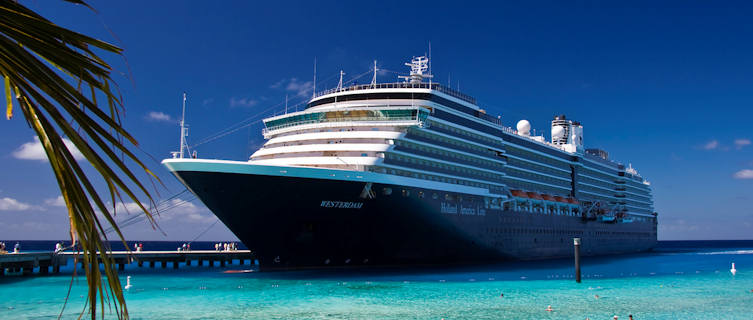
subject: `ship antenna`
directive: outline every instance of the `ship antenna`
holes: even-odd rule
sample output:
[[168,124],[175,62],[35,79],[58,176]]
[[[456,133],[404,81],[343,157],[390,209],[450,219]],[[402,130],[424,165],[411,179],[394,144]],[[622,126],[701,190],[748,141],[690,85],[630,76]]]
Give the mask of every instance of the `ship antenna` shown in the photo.
[[407,83],[417,84],[422,83],[424,78],[432,78],[433,76],[427,72],[429,59],[425,56],[418,57],[414,57],[410,63],[405,63],[405,65],[411,68],[410,74],[407,76],[399,76],[399,78],[404,79]]
[[[431,43],[429,40],[428,46],[429,44],[428,51],[428,72],[430,76],[432,74],[431,61],[432,58],[431,53]],[[429,87],[431,90],[432,79],[433,78],[429,77]]]
[[173,158],[184,158],[184,151],[187,147],[186,143],[187,131],[188,128],[185,124],[185,120],[186,98],[186,94],[184,91],[183,95],[182,110],[182,115],[180,123],[181,130],[180,137],[180,147],[178,152],[172,152]]
[[312,99],[316,97],[316,61],[317,63],[316,58],[315,56],[314,63],[314,73],[313,86]]
[[288,108],[288,94],[286,94],[285,101],[285,114],[287,114]]
[[342,90],[343,80],[343,76],[346,74],[342,71],[344,70],[340,70],[340,76],[337,88],[337,91],[341,91]]
[[378,61],[374,60],[374,66],[373,71],[374,71],[373,75],[372,82],[371,81],[372,88],[375,88],[377,81],[377,73],[378,69],[377,66],[377,62]]

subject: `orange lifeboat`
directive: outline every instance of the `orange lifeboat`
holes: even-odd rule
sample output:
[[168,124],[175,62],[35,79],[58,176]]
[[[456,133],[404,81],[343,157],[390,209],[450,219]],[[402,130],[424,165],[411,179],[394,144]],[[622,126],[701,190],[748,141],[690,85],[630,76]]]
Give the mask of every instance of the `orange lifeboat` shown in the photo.
[[535,192],[527,192],[529,198],[539,200],[543,200],[542,196],[539,194]]
[[542,196],[544,200],[551,201],[553,202],[557,200],[552,196],[547,194],[543,194]]
[[555,201],[563,203],[569,203],[569,201],[567,199],[560,196],[554,196]]
[[571,204],[573,204],[578,205],[579,203],[576,199],[572,198],[568,198],[567,201]]
[[528,198],[528,194],[527,193],[520,190],[510,190],[511,194],[516,197],[524,198]]

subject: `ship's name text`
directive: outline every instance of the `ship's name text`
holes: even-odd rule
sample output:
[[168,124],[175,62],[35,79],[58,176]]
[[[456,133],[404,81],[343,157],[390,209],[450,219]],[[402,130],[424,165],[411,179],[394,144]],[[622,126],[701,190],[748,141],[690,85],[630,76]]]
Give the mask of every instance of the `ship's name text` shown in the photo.
[[354,202],[334,201],[322,201],[320,206],[322,207],[329,208],[333,208],[354,209],[359,209],[363,206],[363,202]]

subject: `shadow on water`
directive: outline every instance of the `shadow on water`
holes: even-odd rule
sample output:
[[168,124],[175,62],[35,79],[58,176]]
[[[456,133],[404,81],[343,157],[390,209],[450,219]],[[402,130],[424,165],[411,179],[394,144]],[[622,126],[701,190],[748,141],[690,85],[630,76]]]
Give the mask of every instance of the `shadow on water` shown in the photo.
[[[444,266],[409,266],[323,269],[271,272],[260,272],[241,276],[248,277],[287,280],[303,280],[307,279],[328,280],[371,280],[394,281],[444,281],[531,280],[550,279],[552,275],[556,274],[557,278],[567,278],[567,272],[572,273],[573,265],[573,259],[552,259],[550,260],[515,261],[498,262],[483,264],[471,264]],[[590,265],[598,265],[625,258],[625,256],[615,256],[611,257],[593,257],[583,264],[584,268]]]
[[[511,261],[487,264],[423,267],[410,266],[337,269],[273,272],[265,272],[237,275],[241,277],[287,280],[334,280],[415,281],[486,281],[495,280],[512,281],[539,280],[574,280],[574,262],[572,258],[561,259],[522,261]],[[753,265],[753,241],[746,240],[736,241],[661,241],[653,251],[640,253],[589,257],[582,257],[581,261],[583,278],[618,278],[642,276],[655,276],[685,274],[696,274],[714,272],[718,273],[729,269],[730,262],[740,261],[745,265]]]
[[0,277],[0,286],[8,284],[12,284],[24,282],[28,280],[32,279],[32,277],[24,276],[2,276],[4,277]]

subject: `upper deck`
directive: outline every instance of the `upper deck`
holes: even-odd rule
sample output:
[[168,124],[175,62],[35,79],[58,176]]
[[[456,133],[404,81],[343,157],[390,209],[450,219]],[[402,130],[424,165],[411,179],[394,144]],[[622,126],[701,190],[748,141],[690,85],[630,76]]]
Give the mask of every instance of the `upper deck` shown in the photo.
[[340,88],[334,88],[320,92],[315,93],[309,104],[310,105],[320,97],[336,93],[352,91],[379,89],[428,89],[440,92],[456,98],[474,105],[474,106],[478,104],[475,98],[471,96],[445,86],[443,86],[438,83],[422,83],[400,82],[396,82],[394,83],[382,83],[372,84],[356,85]]
[[476,104],[476,99],[468,95],[436,83],[380,83],[365,85],[355,85],[347,87],[336,88],[317,93],[308,103],[306,109],[334,103],[375,100],[423,100],[430,101],[485,121],[492,124],[498,129],[503,129],[501,119],[488,114]]

